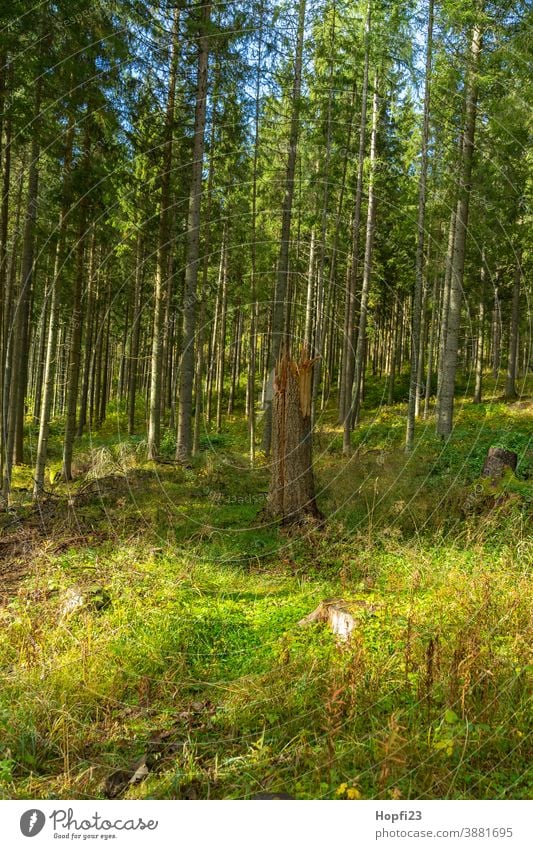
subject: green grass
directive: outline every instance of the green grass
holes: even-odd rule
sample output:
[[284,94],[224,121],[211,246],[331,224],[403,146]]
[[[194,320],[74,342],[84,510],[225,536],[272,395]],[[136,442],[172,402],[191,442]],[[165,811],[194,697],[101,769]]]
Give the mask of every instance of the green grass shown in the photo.
[[[190,470],[144,464],[142,440],[126,438],[119,410],[78,447],[79,478],[69,491],[75,505],[67,510],[65,486],[55,485],[57,505],[52,542],[43,537],[29,556],[28,574],[15,597],[1,610],[0,785],[3,798],[101,798],[106,779],[161,741],[147,779],[125,790],[126,798],[243,798],[262,790],[287,792],[300,798],[518,798],[531,797],[531,704],[529,696],[531,629],[531,407],[491,400],[482,405],[459,404],[454,439],[444,445],[433,436],[433,420],[417,425],[417,448],[409,458],[403,451],[405,405],[371,408],[371,392],[349,462],[342,458],[340,433],[331,410],[319,419],[315,447],[319,500],[327,525],[289,533],[258,519],[268,481],[265,463],[251,472],[244,454],[247,430],[238,416],[214,440],[204,436],[202,453]],[[375,612],[362,614],[351,644],[340,646],[324,626],[299,627],[297,622],[323,599],[336,596],[370,601]],[[479,475],[487,446],[500,443],[519,452],[519,469],[493,493],[480,489]],[[74,587],[85,593],[86,605],[62,615],[66,592]],[[17,508],[23,521],[32,514],[23,488]],[[30,468],[16,471],[20,487]],[[170,433],[164,444],[173,453]]]

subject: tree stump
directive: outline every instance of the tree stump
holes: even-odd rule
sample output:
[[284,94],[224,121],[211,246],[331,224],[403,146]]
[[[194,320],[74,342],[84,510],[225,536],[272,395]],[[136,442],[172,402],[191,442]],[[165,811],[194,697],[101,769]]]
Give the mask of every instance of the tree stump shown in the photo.
[[298,362],[286,355],[281,357],[276,367],[275,392],[272,404],[272,456],[270,485],[265,512],[271,518],[281,519],[283,524],[301,523],[309,518],[320,519],[321,515],[316,505],[314,476],[312,464],[312,439],[311,414],[313,366],[316,360],[309,359],[304,350]]
[[362,600],[348,601],[341,599],[328,599],[321,602],[316,609],[298,622],[299,627],[315,623],[327,624],[331,631],[338,637],[339,641],[346,642],[348,641],[358,621],[357,614],[363,610],[369,613],[374,613],[375,607]]
[[494,480],[500,479],[504,475],[506,470],[510,469],[514,472],[517,466],[517,453],[496,447],[491,447],[488,451],[482,473],[482,477],[488,477]]

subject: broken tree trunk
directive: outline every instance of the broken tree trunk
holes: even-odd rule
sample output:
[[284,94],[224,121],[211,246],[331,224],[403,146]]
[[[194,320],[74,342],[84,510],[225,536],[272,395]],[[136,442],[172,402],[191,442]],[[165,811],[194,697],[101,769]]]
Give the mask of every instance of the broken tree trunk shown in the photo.
[[484,466],[482,473],[482,477],[489,477],[493,480],[500,479],[508,468],[515,472],[517,465],[517,453],[508,450],[496,447],[491,447],[488,451]]
[[311,420],[312,380],[314,360],[310,359],[304,349],[298,362],[284,354],[277,363],[275,380],[275,392],[273,400],[271,481],[265,513],[270,517],[282,520],[283,524],[292,524],[301,522],[308,518],[322,518],[315,501],[315,488],[312,464],[312,435]]

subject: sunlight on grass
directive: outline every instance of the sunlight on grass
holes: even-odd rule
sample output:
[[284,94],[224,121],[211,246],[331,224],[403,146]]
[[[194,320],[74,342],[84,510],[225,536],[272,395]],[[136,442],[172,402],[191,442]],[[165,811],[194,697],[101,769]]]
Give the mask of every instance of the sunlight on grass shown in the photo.
[[[112,420],[85,450],[94,464],[69,488],[74,506],[65,515],[64,534],[83,531],[83,541],[35,554],[30,575],[0,614],[4,638],[0,647],[2,669],[0,777],[4,798],[97,798],[105,795],[106,779],[161,742],[146,780],[123,790],[127,798],[242,798],[265,788],[307,798],[474,798],[525,797],[532,792],[528,742],[532,631],[530,567],[533,557],[529,520],[531,459],[527,410],[493,402],[478,407],[464,403],[453,440],[443,446],[421,422],[415,455],[409,459],[403,451],[402,407],[365,412],[349,463],[342,458],[332,413],[327,413],[317,435],[319,500],[328,518],[326,526],[289,534],[260,522],[261,497],[268,485],[266,467],[251,471],[237,449],[246,437],[229,435],[196,461],[192,470],[146,464],[125,437],[115,440]],[[487,447],[500,441],[520,454],[518,476],[504,483],[506,498],[490,512],[482,512],[472,495]],[[341,647],[323,626],[299,627],[297,622],[325,598],[346,597],[365,602],[352,642]],[[78,608],[66,609],[66,598],[83,598]],[[63,483],[54,492],[63,498]]]

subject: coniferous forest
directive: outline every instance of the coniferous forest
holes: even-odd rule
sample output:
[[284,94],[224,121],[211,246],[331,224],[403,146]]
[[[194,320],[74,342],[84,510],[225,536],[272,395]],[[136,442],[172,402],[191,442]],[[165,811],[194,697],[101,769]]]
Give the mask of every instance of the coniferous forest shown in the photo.
[[250,799],[285,794],[298,799],[524,799],[532,793],[530,708],[533,433],[531,300],[532,242],[532,6],[521,0],[59,0],[1,0],[0,36],[0,798]]

